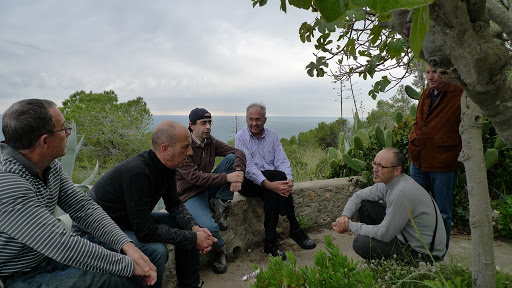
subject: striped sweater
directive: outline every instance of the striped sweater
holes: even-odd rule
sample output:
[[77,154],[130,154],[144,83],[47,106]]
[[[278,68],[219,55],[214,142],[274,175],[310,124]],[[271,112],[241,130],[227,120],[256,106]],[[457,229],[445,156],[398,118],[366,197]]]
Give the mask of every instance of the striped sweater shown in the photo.
[[65,229],[54,216],[54,212],[57,205],[64,211],[70,215],[71,219],[87,229],[95,236],[119,251],[130,240],[97,204],[75,187],[63,170],[59,161],[55,160],[43,173],[44,183],[38,175],[38,169],[18,152],[2,142],[0,146],[0,276],[5,276],[20,271],[27,271],[48,257],[65,264],[96,272],[111,273],[123,276],[132,276],[134,264],[130,258],[122,254],[110,251],[81,238]]

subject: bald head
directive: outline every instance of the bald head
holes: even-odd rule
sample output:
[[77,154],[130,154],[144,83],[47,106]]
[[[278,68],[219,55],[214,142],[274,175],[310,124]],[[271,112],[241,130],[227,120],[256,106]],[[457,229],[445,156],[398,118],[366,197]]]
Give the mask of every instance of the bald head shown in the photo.
[[154,130],[152,134],[152,149],[163,164],[169,168],[174,169],[183,166],[189,155],[192,155],[192,150],[190,144],[190,134],[186,127],[174,121],[167,120],[160,123]]
[[177,135],[181,127],[186,130],[184,126],[174,121],[167,120],[158,124],[154,130],[152,134],[152,148],[154,151],[158,150],[161,145],[165,143],[172,147],[175,147]]

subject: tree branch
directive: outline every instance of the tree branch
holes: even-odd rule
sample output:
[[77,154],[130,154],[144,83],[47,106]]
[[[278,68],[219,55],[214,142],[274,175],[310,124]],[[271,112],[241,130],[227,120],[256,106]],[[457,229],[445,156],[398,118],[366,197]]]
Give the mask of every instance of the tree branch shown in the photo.
[[512,17],[504,7],[495,0],[489,0],[486,2],[486,6],[488,13],[489,17],[502,29],[503,33],[507,34],[508,39],[512,39]]

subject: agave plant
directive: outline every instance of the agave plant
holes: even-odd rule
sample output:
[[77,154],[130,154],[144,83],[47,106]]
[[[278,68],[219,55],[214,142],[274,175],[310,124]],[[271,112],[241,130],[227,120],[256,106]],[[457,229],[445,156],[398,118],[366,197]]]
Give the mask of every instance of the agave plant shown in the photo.
[[[84,138],[84,134],[77,144],[77,133],[76,124],[72,120],[71,126],[72,128],[71,133],[67,140],[66,149],[66,154],[60,159],[63,169],[70,179],[72,179],[72,175],[76,158],[83,144]],[[90,176],[86,180],[80,184],[75,184],[78,188],[84,191],[84,194],[88,190],[97,173],[99,166],[98,160],[96,165]],[[57,207],[55,211],[55,216],[66,226],[69,230],[71,226],[71,220],[67,214],[58,207]]]

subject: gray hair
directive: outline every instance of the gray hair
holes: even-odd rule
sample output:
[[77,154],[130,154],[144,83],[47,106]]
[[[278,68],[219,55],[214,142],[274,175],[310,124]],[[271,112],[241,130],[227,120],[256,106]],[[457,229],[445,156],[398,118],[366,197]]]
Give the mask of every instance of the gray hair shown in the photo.
[[246,112],[246,116],[248,112],[251,108],[256,107],[260,107],[258,108],[262,109],[264,115],[262,116],[266,117],[266,109],[265,105],[264,105],[261,103],[252,103],[247,107]]
[[4,113],[2,119],[2,131],[4,135],[6,144],[17,151],[30,149],[36,146],[41,136],[45,134],[50,133],[54,130],[54,120],[49,110],[53,107],[57,108],[57,105],[53,101],[42,99],[25,99],[12,104]]

